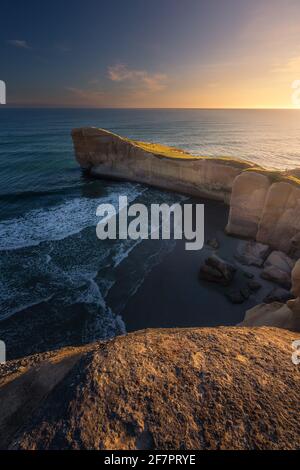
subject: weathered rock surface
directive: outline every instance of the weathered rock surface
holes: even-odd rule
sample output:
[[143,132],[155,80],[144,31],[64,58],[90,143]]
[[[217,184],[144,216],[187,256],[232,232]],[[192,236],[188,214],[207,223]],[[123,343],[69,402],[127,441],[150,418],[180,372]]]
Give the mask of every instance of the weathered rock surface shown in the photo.
[[244,320],[239,324],[243,326],[271,326],[288,329],[295,331],[300,331],[300,260],[298,260],[292,272],[292,289],[291,293],[296,297],[294,300],[290,300],[285,304],[276,302],[267,304],[261,304],[247,311]]
[[240,241],[237,248],[237,252],[235,258],[241,263],[248,266],[252,265],[254,266],[261,267],[264,263],[266,259],[270,252],[270,249],[268,245],[262,244],[251,240],[249,241]]
[[157,144],[152,144],[126,139],[102,129],[92,128],[81,128],[72,130],[72,135],[76,158],[81,167],[90,171],[96,176],[131,180],[196,196],[202,196],[224,201],[228,203],[234,179],[242,170],[252,165],[248,163],[228,158],[220,159],[205,157],[195,157],[181,150]]
[[276,302],[285,303],[293,298],[293,296],[289,290],[278,287],[276,287],[271,290],[263,300],[264,303],[271,303]]
[[0,447],[15,449],[255,449],[296,449],[300,447],[299,411],[300,405],[300,376],[291,360],[291,344],[298,336],[289,331],[270,328],[251,329],[222,327],[223,328],[147,330],[80,348],[69,348],[10,362],[0,368]]
[[230,204],[230,210],[228,224],[226,228],[227,233],[239,236],[255,238],[258,230],[258,226],[261,219],[262,214],[267,193],[271,184],[270,179],[265,175],[251,171],[245,171],[235,178],[233,185]]
[[230,302],[234,304],[241,304],[245,302],[250,296],[250,292],[249,289],[241,289],[237,288],[233,290],[231,290],[225,294],[225,295]]
[[135,141],[121,137],[105,130],[92,128],[73,129],[72,134],[76,158],[82,168],[96,176],[135,181],[191,195],[220,200],[230,204],[230,213],[227,228],[229,234],[250,238],[284,252],[296,258],[300,256],[300,186],[299,169],[288,172],[267,171],[248,162],[231,158],[196,157],[181,150],[161,145]]
[[205,260],[205,264],[200,268],[199,277],[200,279],[225,285],[229,285],[232,281],[235,275],[236,269],[233,265],[217,256],[213,255],[214,256],[209,257]]
[[289,251],[290,256],[296,259],[299,259],[300,257],[300,232],[296,234],[291,240]]
[[292,287],[291,292],[296,298],[287,302],[288,307],[292,310],[293,313],[297,318],[300,322],[300,258],[295,265],[292,272]]
[[[256,239],[259,242],[270,246],[274,249],[278,249],[296,258],[300,257],[300,186],[299,171],[294,170],[295,175],[289,175],[288,173],[276,174],[278,182],[272,182],[272,172],[262,174],[258,171],[245,171],[236,177],[233,186],[230,204],[230,211],[228,223],[226,229],[227,233],[238,236]],[[285,177],[290,179],[284,180]]]
[[281,328],[299,332],[300,330],[300,316],[296,317],[292,311],[286,304],[282,304],[278,302],[275,302],[267,304],[260,304],[247,311],[244,320],[238,326],[254,326],[258,327],[263,326],[267,326]]
[[289,254],[292,250],[294,252],[300,249],[299,240],[297,237],[300,231],[300,188],[286,182],[273,183],[268,192],[263,211],[256,238],[258,242],[268,244],[272,247]]
[[264,268],[261,274],[262,278],[276,283],[290,290],[291,284],[291,272],[296,262],[284,253],[279,251],[273,251],[268,257],[264,264]]
[[262,285],[257,281],[252,279],[247,282],[247,285],[251,292],[256,292],[261,289]]

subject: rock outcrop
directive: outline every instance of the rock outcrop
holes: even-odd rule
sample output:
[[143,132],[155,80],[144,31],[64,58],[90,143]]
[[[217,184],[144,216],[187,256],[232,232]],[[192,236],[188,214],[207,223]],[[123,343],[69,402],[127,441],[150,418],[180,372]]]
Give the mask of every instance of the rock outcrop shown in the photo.
[[287,289],[291,288],[291,273],[295,263],[291,258],[284,253],[279,251],[273,251],[268,257],[264,264],[264,268],[261,274],[262,278],[276,283]]
[[37,355],[10,362],[0,367],[0,448],[5,449],[172,449],[296,449],[300,447],[299,411],[300,405],[300,376],[291,360],[291,344],[298,336],[289,331],[269,328],[254,329],[221,327],[198,329],[147,330],[79,348],[67,348],[59,351]]
[[244,265],[251,266],[262,267],[267,257],[270,253],[270,249],[268,245],[258,243],[252,240],[248,241],[241,240],[237,247],[237,251],[235,257],[240,263]]
[[288,329],[300,332],[300,260],[298,260],[292,272],[292,285],[291,294],[297,298],[288,300],[286,304],[276,302],[265,304],[267,303],[260,304],[253,308],[247,311],[244,320],[240,324],[240,326],[270,326]]
[[224,285],[225,286],[229,285],[232,281],[235,275],[236,269],[233,265],[217,256],[213,255],[205,259],[205,263],[200,267],[199,275],[199,279]]
[[271,184],[270,180],[266,175],[254,172],[245,172],[236,177],[232,191],[228,224],[226,229],[228,233],[239,236],[255,238],[262,215],[264,209],[264,205],[267,193]]
[[272,247],[289,254],[298,250],[300,246],[297,246],[297,237],[300,232],[300,188],[286,182],[279,182],[272,185],[269,190],[266,199],[256,238],[258,242],[268,244]]
[[[249,237],[263,244],[268,245],[272,248],[282,251],[294,257],[298,256],[300,252],[300,180],[294,178],[287,181],[272,182],[272,173],[261,174],[255,171],[245,171],[235,179],[230,204],[230,212],[228,224],[226,229],[228,233],[236,236]],[[284,179],[284,173],[280,176]],[[276,178],[280,178],[279,174]]]
[[80,128],[72,131],[76,159],[82,168],[90,171],[93,175],[98,176],[135,181],[196,196],[201,196],[224,201],[228,203],[234,179],[240,174],[243,169],[248,168],[252,164],[230,158],[222,158],[196,157],[181,150],[157,144],[153,144],[126,139],[102,129],[92,128]]
[[162,145],[135,141],[124,138],[102,129],[92,128],[81,128],[71,131],[77,160],[83,169],[90,171],[94,176],[135,181],[195,196],[205,197],[230,203],[230,214],[226,230],[228,234],[254,239],[259,242],[286,253],[295,258],[300,257],[300,173],[299,168],[289,172],[279,172],[269,171],[245,161],[225,157],[221,158],[197,157],[178,149]]

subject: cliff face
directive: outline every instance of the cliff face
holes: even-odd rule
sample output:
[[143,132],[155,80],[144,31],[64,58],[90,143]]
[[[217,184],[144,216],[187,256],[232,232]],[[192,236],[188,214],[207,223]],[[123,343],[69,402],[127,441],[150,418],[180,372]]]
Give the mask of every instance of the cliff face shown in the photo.
[[284,175],[282,175],[283,181],[272,182],[272,176],[252,171],[246,171],[237,177],[234,182],[230,204],[230,211],[228,224],[226,229],[229,234],[240,236],[249,236],[255,239],[259,242],[284,252],[295,258],[300,258],[300,186],[297,181],[292,181],[284,180]]
[[106,177],[131,180],[196,196],[201,196],[228,202],[235,177],[244,169],[250,166],[245,162],[229,159],[217,159],[201,157],[195,157],[180,150],[161,145],[149,144],[125,139],[101,129],[91,128],[82,128],[71,131],[77,160],[82,168],[90,170],[95,175]]
[[272,328],[223,328],[147,330],[80,348],[70,348],[10,362],[0,367],[0,447],[18,449],[246,449],[295,449],[300,447],[299,411],[300,407],[300,375],[291,360],[291,342],[297,338],[293,332]]
[[283,251],[296,258],[300,257],[300,187],[299,170],[277,173],[260,168],[256,168],[248,162],[225,158],[218,159],[193,156],[180,150],[160,145],[133,141],[116,135],[104,130],[95,128],[73,129],[72,136],[77,160],[81,166],[97,176],[131,180],[196,196],[220,200],[230,204],[230,213],[227,229],[228,233],[236,236],[249,237]]

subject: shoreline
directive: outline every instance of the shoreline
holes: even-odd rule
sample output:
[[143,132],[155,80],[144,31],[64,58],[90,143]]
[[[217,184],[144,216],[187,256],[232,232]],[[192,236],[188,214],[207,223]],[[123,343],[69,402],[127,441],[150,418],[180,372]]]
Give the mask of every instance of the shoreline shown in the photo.
[[[174,249],[163,258],[160,263],[153,267],[137,290],[128,301],[120,313],[125,325],[127,332],[148,328],[204,327],[225,326],[233,326],[242,321],[247,310],[260,303],[275,285],[260,278],[260,269],[252,266],[243,266],[233,258],[240,239],[226,235],[224,231],[228,215],[229,207],[218,201],[193,199],[189,202],[205,203],[205,244],[202,250],[196,251],[185,251],[185,240],[177,240]],[[200,281],[198,277],[200,267],[206,257],[216,254],[230,262],[232,262],[239,268],[233,285],[226,287],[204,281]],[[242,304],[233,304],[225,297],[225,293],[236,285],[242,285],[247,282],[242,271],[252,273],[257,281],[262,285],[261,289]],[[221,245],[218,250],[214,250],[206,244],[207,240],[217,237]]]

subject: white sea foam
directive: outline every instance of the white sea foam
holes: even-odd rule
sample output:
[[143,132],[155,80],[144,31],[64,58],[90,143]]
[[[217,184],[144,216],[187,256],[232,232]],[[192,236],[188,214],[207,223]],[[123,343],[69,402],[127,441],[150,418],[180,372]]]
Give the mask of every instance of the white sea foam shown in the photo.
[[29,212],[21,217],[1,221],[0,226],[0,250],[11,250],[26,247],[39,245],[42,241],[57,240],[61,240],[69,236],[80,232],[86,228],[97,224],[96,209],[100,203],[109,203],[116,204],[120,194],[127,195],[130,202],[134,200],[145,189],[129,184],[120,185],[117,190],[106,196],[101,198],[91,198],[81,197],[72,199],[47,209],[36,209]]

